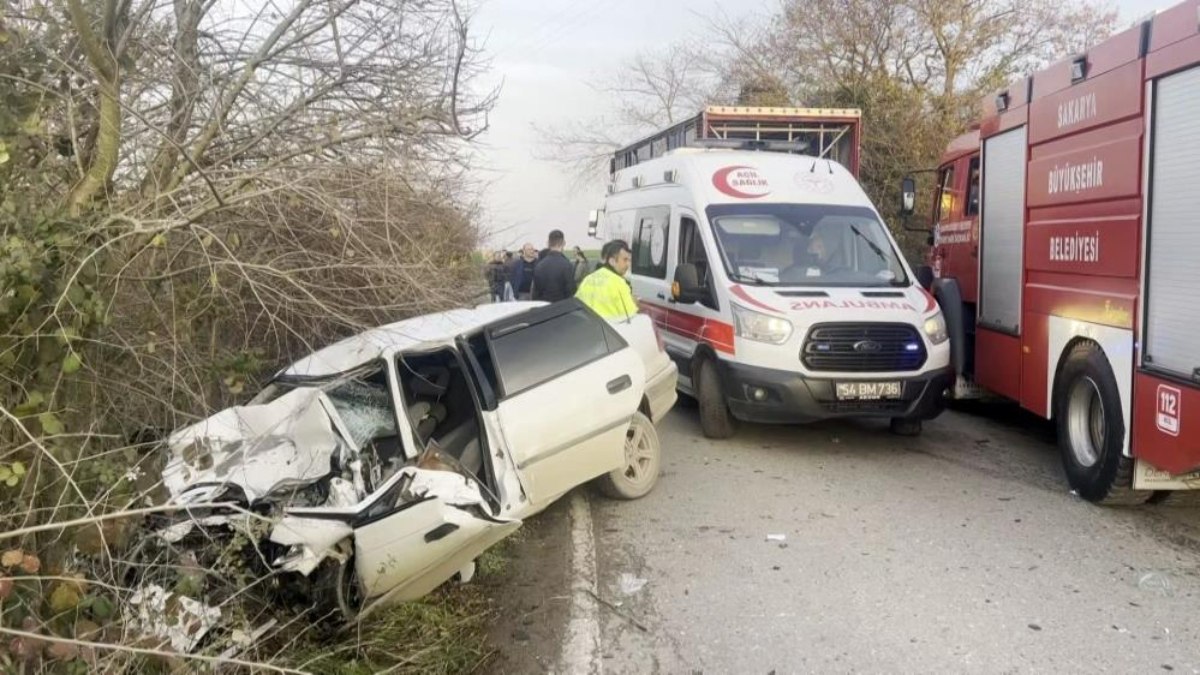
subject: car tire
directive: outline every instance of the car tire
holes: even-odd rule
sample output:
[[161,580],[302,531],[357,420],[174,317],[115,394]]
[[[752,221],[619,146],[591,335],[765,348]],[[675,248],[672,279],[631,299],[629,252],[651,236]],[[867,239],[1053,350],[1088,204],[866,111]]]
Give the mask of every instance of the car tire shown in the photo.
[[317,611],[317,616],[331,622],[349,622],[354,620],[362,608],[362,599],[359,591],[354,559],[351,557],[341,561],[332,558],[324,562],[313,574],[312,588],[314,607]]
[[620,468],[598,478],[595,484],[601,493],[610,498],[622,500],[633,500],[643,497],[651,491],[657,482],[661,467],[661,449],[660,440],[655,427],[651,420],[641,412],[635,412],[625,437],[625,464]]
[[705,359],[700,363],[697,374],[697,396],[701,426],[705,437],[712,439],[726,439],[732,437],[736,429],[736,422],[732,416],[723,393],[716,364],[712,359]]
[[891,418],[889,427],[891,432],[896,435],[906,437],[915,437],[920,435],[923,428],[923,424],[921,419],[909,418]]
[[1068,483],[1079,496],[1094,503],[1108,505],[1133,505],[1145,503],[1153,492],[1133,490],[1132,483],[1135,461],[1122,452],[1126,432],[1116,379],[1102,350],[1092,343],[1085,342],[1075,346],[1068,355],[1056,382],[1054,401],[1054,411],[1058,443]]

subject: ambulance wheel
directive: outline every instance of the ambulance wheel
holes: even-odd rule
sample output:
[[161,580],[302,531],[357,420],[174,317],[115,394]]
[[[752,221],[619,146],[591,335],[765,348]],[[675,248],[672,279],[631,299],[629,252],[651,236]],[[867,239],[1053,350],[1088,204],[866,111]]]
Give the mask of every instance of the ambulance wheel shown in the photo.
[[1054,410],[1059,446],[1069,485],[1079,496],[1094,503],[1108,505],[1132,505],[1144,503],[1152,492],[1132,490],[1134,459],[1124,456],[1123,447],[1126,434],[1117,383],[1103,351],[1091,343],[1081,343],[1070,351],[1056,382],[1054,401]]
[[921,434],[923,426],[921,419],[909,418],[892,418],[890,421],[890,432],[896,435],[907,437],[915,437]]
[[626,434],[624,453],[626,463],[620,468],[600,477],[596,481],[596,487],[606,496],[614,499],[629,500],[641,498],[650,492],[656,484],[660,472],[661,462],[661,445],[655,426],[647,416],[637,411]]
[[698,401],[700,421],[704,435],[711,439],[726,439],[732,437],[736,428],[736,423],[728,407],[722,390],[718,370],[713,360],[705,359],[700,363],[697,374],[696,397]]

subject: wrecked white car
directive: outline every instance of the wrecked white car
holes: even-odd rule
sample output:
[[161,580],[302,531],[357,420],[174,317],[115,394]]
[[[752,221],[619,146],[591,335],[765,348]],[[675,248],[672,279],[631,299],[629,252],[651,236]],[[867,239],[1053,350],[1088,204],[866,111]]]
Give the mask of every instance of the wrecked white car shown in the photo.
[[258,552],[279,578],[305,579],[316,607],[351,618],[384,604],[419,598],[455,575],[470,579],[476,557],[567,491],[592,479],[609,496],[633,500],[651,491],[660,472],[659,441],[654,425],[675,403],[676,369],[662,348],[650,318],[640,315],[623,322],[606,322],[576,300],[553,304],[511,302],[424,316],[374,329],[327,347],[286,368],[246,406],[230,408],[171,435],[164,481],[175,503],[189,506],[158,531],[167,541],[203,544],[213,528],[252,533],[254,522],[270,522],[269,535],[255,541]]

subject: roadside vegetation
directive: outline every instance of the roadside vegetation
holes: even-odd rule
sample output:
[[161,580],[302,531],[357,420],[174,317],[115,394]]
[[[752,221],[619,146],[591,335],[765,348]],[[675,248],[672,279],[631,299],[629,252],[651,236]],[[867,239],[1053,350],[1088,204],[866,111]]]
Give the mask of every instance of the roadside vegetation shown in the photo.
[[[165,498],[158,477],[162,434],[243,400],[278,368],[319,346],[361,329],[476,299],[483,288],[471,255],[479,243],[475,197],[466,178],[470,141],[485,130],[495,94],[471,87],[482,66],[466,7],[451,0],[293,0],[283,3],[245,3],[228,0],[8,0],[0,15],[0,672],[128,673],[240,663],[240,668],[331,671],[332,654],[346,655],[366,671],[441,672],[469,670],[481,660],[479,598],[456,589],[382,615],[333,643],[306,628],[313,619],[304,608],[282,609],[269,599],[270,582],[230,549],[203,564],[166,546],[151,553],[144,520]],[[176,655],[167,639],[147,637],[129,608],[138,584],[153,576],[172,594],[154,619],[171,625],[190,598],[220,604],[223,618],[191,656]]]

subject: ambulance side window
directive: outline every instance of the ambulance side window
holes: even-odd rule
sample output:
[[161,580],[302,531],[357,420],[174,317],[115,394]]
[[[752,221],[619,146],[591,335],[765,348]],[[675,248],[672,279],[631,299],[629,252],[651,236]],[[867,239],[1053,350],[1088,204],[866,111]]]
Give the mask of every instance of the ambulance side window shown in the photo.
[[978,215],[980,206],[980,161],[979,157],[973,157],[970,162],[968,174],[968,185],[967,202],[965,208],[965,215],[969,216]]
[[636,227],[631,245],[632,251],[632,274],[659,279],[667,279],[667,244],[669,240],[669,223],[670,211],[668,207],[654,207],[639,210],[636,215]]
[[[696,223],[692,218],[685,216],[680,219],[679,255],[678,259],[680,264],[692,264],[696,266],[700,285],[711,289],[711,284],[709,283],[710,269],[702,238]],[[710,291],[710,295],[703,300],[702,304],[717,310],[718,306]]]

